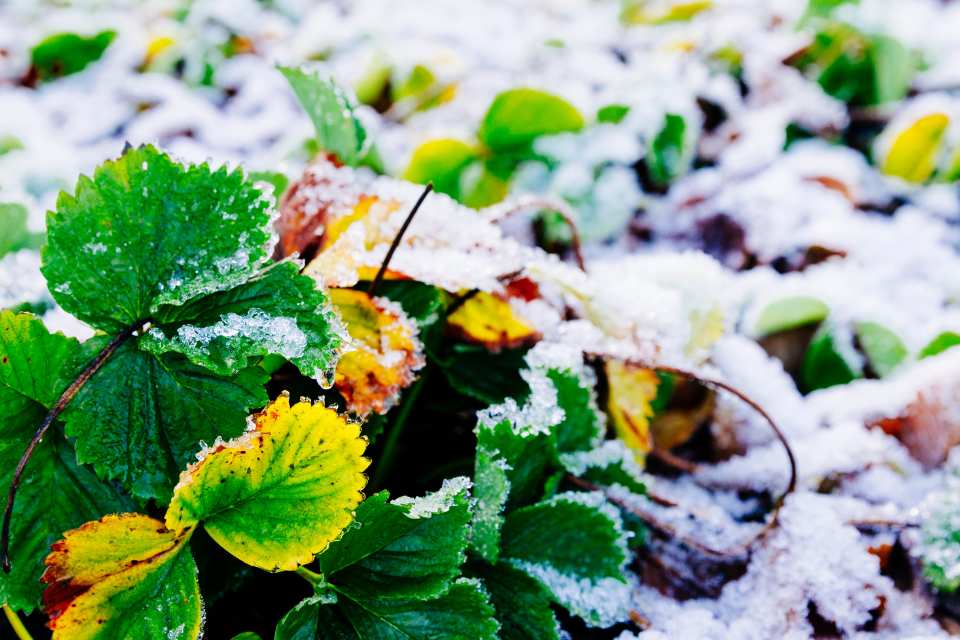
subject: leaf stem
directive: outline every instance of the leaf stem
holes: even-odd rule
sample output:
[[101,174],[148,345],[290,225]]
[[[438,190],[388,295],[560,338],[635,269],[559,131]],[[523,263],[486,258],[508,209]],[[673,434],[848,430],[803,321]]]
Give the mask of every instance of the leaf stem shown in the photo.
[[409,390],[400,407],[396,419],[392,425],[372,479],[371,486],[378,487],[390,469],[396,456],[396,448],[409,416],[424,385],[428,370],[424,370],[424,372]]
[[582,245],[578,227],[575,221],[576,212],[566,202],[558,198],[530,195],[499,205],[494,205],[481,211],[490,222],[498,222],[518,213],[531,210],[551,211],[559,215],[569,229],[571,234],[570,248],[576,264],[580,270],[586,273],[586,266],[582,251]]
[[303,566],[300,566],[294,571],[299,575],[314,586],[317,586],[325,584],[325,579],[322,574],[312,571]]
[[31,635],[24,625],[15,611],[7,604],[3,604],[2,608],[6,617],[16,636],[20,640],[33,640]]
[[394,237],[381,265],[369,287],[367,292],[372,297],[379,286],[384,276],[392,258],[415,215],[428,195],[433,189],[433,183],[428,183],[412,209],[404,221],[395,237]]
[[0,563],[5,574],[11,571],[11,560],[9,555],[10,527],[16,493],[26,466],[32,455],[53,422],[67,407],[79,391],[119,347],[137,332],[148,324],[150,320],[144,320],[129,326],[112,339],[110,343],[90,361],[77,377],[65,390],[40,424],[16,466],[6,500],[0,537]]

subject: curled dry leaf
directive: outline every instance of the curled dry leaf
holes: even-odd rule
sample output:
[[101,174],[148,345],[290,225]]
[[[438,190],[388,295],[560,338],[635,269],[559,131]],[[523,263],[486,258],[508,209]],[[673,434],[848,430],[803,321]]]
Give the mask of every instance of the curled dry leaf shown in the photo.
[[335,386],[347,401],[347,408],[357,415],[365,416],[372,412],[384,414],[391,408],[402,390],[415,380],[415,372],[425,364],[417,328],[399,306],[382,298],[372,297],[365,292],[346,289],[330,289],[329,294],[347,329],[353,339],[355,348],[342,356],[336,368]]

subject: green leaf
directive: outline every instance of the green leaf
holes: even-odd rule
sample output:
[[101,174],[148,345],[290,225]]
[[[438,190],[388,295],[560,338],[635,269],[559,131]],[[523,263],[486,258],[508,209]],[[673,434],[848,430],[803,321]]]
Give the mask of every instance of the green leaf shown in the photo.
[[894,38],[883,34],[871,34],[870,39],[870,56],[873,68],[874,95],[873,99],[876,104],[883,104],[899,100],[906,96],[910,87],[916,69],[916,65],[911,53],[904,45]]
[[76,340],[59,333],[51,334],[40,320],[31,314],[0,311],[0,393],[16,394],[48,408],[56,402],[66,385],[60,382],[60,377],[68,372],[64,370],[77,356],[80,346]]
[[277,629],[276,638],[447,638],[452,639],[495,638],[497,625],[486,595],[476,582],[456,578],[464,558],[470,514],[467,478],[446,480],[442,489],[419,499],[401,498],[390,503],[385,492],[370,498],[357,509],[356,522],[318,559],[325,580],[318,595],[302,602],[284,617]]
[[39,248],[43,235],[29,231],[27,225],[27,209],[21,205],[12,203],[0,203],[0,257],[13,252],[28,248],[33,249]]
[[45,561],[47,568],[42,581],[50,585],[44,593],[44,607],[49,616],[54,640],[79,639],[94,640],[170,638],[189,640],[198,638],[202,630],[202,605],[197,579],[197,569],[188,546],[189,532],[172,532],[165,529],[162,522],[142,514],[128,513],[108,516],[66,532]]
[[[59,427],[54,426],[34,452],[23,476],[12,516],[10,553],[13,560],[11,574],[0,573],[0,599],[15,609],[30,612],[38,605],[42,587],[40,577],[43,571],[43,560],[49,552],[51,544],[61,537],[63,532],[106,514],[130,510],[134,506],[109,484],[102,483],[90,469],[77,464],[74,449],[65,439]],[[0,484],[5,496],[11,483],[13,471],[45,412],[37,405],[29,405],[15,414],[7,414],[8,402],[0,398],[6,408],[0,410],[0,463],[5,471]]]
[[899,337],[889,329],[878,323],[866,321],[857,323],[855,328],[859,343],[869,363],[876,374],[881,378],[889,375],[908,356],[908,350]]
[[502,533],[500,563],[507,563],[540,582],[551,594],[554,601],[593,626],[605,627],[626,619],[629,609],[631,587],[626,582],[623,570],[629,555],[627,543],[630,534],[624,530],[619,513],[608,503],[602,493],[566,493],[508,514]]
[[666,186],[685,171],[688,160],[687,124],[684,118],[678,114],[666,113],[662,127],[651,141],[647,152],[646,161],[651,180],[657,185]]
[[[67,530],[108,513],[129,509],[131,504],[110,486],[100,482],[92,471],[77,464],[73,447],[65,440],[59,427],[55,425],[37,447],[23,475],[11,522],[12,573],[0,573],[0,600],[19,610],[30,612],[38,605],[42,587],[39,580],[43,570],[43,560],[52,544]],[[60,392],[56,380],[79,347],[77,342],[60,334],[49,334],[39,320],[28,315],[0,311],[0,467],[3,471],[0,486],[6,496],[17,463],[50,405],[54,403]]]
[[618,124],[629,114],[630,107],[622,104],[610,104],[598,109],[596,116],[597,122],[601,123]]
[[172,530],[183,530],[202,522],[207,533],[226,550],[247,564],[266,570],[292,570],[311,561],[314,555],[324,550],[351,522],[366,480],[362,473],[370,463],[362,455],[367,443],[360,437],[360,426],[320,404],[303,401],[291,406],[287,395],[281,395],[256,418],[256,427],[234,440],[215,444],[182,474],[166,514],[166,526]]
[[492,353],[485,346],[456,343],[450,346],[447,351],[441,354],[430,354],[441,368],[450,386],[463,395],[477,400],[486,405],[502,402],[506,397],[522,395],[530,390],[518,372],[525,367],[526,348],[504,349],[497,353]]
[[248,178],[254,183],[261,182],[265,182],[273,187],[273,197],[279,202],[281,198],[284,194],[288,186],[290,181],[286,174],[276,171],[251,171]]
[[641,468],[636,461],[636,456],[620,439],[606,441],[600,446],[591,450],[561,455],[561,461],[568,473],[599,486],[608,486],[619,485],[636,494],[643,495],[646,491],[646,485]]
[[563,574],[594,580],[609,577],[620,577],[628,556],[618,514],[607,511],[613,507],[602,508],[602,494],[567,493],[558,495],[548,500],[510,512],[507,516],[502,531],[501,558],[521,563],[548,566]]
[[509,475],[512,469],[505,459],[501,457],[497,451],[490,451],[483,447],[479,447],[476,453],[474,478],[476,503],[473,516],[471,546],[481,558],[489,562],[496,562],[499,555],[500,533],[504,519],[503,513],[510,493],[510,484]]
[[335,155],[341,163],[351,166],[356,166],[360,164],[367,152],[368,142],[366,131],[354,112],[356,107],[353,99],[330,78],[324,76],[318,71],[309,71],[299,68],[279,67],[279,71],[286,77],[299,101],[314,125],[320,147],[324,150]]
[[495,163],[490,160],[486,161],[476,161],[464,167],[460,174],[459,195],[458,200],[466,206],[476,209],[487,207],[502,201],[506,196],[509,190],[509,178],[520,159],[514,158],[508,158],[503,167],[494,167]]
[[149,331],[139,342],[142,350],[159,355],[168,352],[181,353],[194,363],[223,376],[235,374],[253,363],[251,359],[274,355],[281,356],[295,365],[305,376],[326,381],[331,378],[342,342],[338,328],[339,323],[324,294],[314,279],[300,274],[298,265],[291,261],[272,265],[245,283],[226,291],[218,292],[164,312],[170,321]]
[[568,370],[551,369],[546,374],[556,388],[558,404],[564,412],[564,418],[554,429],[557,451],[561,453],[575,451],[589,450],[599,445],[605,433],[605,426],[601,421],[594,390],[580,375]]
[[763,310],[757,320],[754,330],[757,335],[763,336],[790,330],[796,328],[822,322],[829,315],[829,308],[820,300],[806,296],[795,296],[778,300],[767,305]]
[[517,88],[496,95],[483,120],[478,133],[479,139],[494,152],[512,152],[528,149],[536,138],[557,133],[579,131],[584,125],[584,119],[577,109],[564,99],[546,92],[529,88]]
[[518,434],[509,420],[504,420],[492,425],[480,424],[477,429],[478,451],[486,452],[491,460],[502,459],[507,465],[506,475],[509,488],[508,508],[529,504],[542,496],[543,484],[556,457],[555,440],[552,435],[542,434]]
[[829,327],[823,327],[814,336],[805,354],[801,369],[801,386],[804,392],[809,392],[838,385],[846,384],[860,376],[838,351],[835,343],[835,339]]
[[[92,464],[100,477],[119,481],[138,498],[168,500],[180,470],[193,459],[202,441],[212,442],[219,436],[227,438],[239,435],[245,430],[248,410],[263,406],[267,399],[263,387],[269,376],[259,367],[247,368],[231,379],[224,379],[172,353],[159,357],[138,350],[133,343],[122,345],[80,390],[63,414],[67,435],[76,438],[78,461]],[[86,362],[105,346],[107,338],[95,338],[84,344]]]
[[422,184],[432,182],[436,191],[449,195],[455,199],[460,199],[461,172],[472,162],[478,158],[477,151],[470,145],[457,139],[435,139],[423,143],[415,149],[403,176],[405,180]]
[[457,580],[443,596],[430,600],[393,600],[365,602],[361,605],[347,598],[339,598],[335,606],[323,606],[318,598],[310,598],[301,602],[280,621],[275,634],[275,640],[346,640],[375,638],[385,640],[429,639],[434,640],[493,640],[497,638],[498,625],[486,594],[479,583],[462,578]]
[[444,489],[416,500],[399,499],[389,503],[387,492],[378,493],[364,501],[356,511],[355,521],[339,540],[318,558],[321,571],[338,592],[353,600],[428,599],[443,595],[458,575],[465,556],[470,517],[468,480],[461,478],[445,482]]
[[957,345],[960,345],[960,334],[950,331],[946,331],[939,334],[924,347],[920,350],[917,358],[921,359],[937,355]]
[[119,160],[108,161],[96,169],[92,178],[80,177],[74,196],[61,192],[56,211],[47,215],[48,243],[43,252],[42,270],[54,299],[68,312],[97,328],[112,333],[149,319],[159,324],[176,315],[175,307],[201,295],[229,289],[246,281],[268,260],[272,234],[267,199],[237,170],[213,169],[207,165],[181,166],[151,146],[128,149]]
[[44,81],[72,74],[80,71],[100,58],[116,36],[116,31],[106,30],[91,36],[85,36],[74,33],[62,33],[49,36],[36,45],[31,51],[31,65],[39,80]]
[[477,577],[481,578],[496,612],[497,619],[500,624],[499,636],[501,640],[527,640],[533,638],[540,640],[559,640],[561,633],[560,625],[551,607],[551,594],[541,583],[509,565],[502,563],[492,567],[478,563],[472,570]]

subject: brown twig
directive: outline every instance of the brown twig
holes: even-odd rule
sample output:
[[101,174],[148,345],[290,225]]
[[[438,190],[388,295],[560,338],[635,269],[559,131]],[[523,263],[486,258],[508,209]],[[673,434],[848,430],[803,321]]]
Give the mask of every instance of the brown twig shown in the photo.
[[[721,380],[704,377],[694,372],[680,368],[666,365],[661,365],[628,358],[617,358],[626,364],[638,367],[681,376],[698,382],[703,385],[726,391],[730,393],[746,404],[765,420],[786,452],[789,465],[789,480],[786,488],[776,500],[774,504],[772,516],[763,528],[745,547],[749,548],[763,538],[777,526],[779,513],[787,496],[795,491],[797,483],[797,468],[795,455],[785,435],[776,423],[763,407],[740,390],[728,383]],[[609,356],[593,353],[586,353],[588,357],[605,361]]]
[[404,221],[396,235],[393,239],[389,248],[379,269],[369,287],[367,293],[372,297],[375,293],[381,282],[386,272],[390,262],[402,239],[413,219],[429,193],[434,189],[432,183],[428,183]]
[[82,370],[78,376],[65,390],[40,424],[16,466],[8,493],[3,516],[2,531],[0,535],[0,564],[6,574],[12,569],[9,555],[10,527],[16,493],[26,466],[34,451],[55,419],[63,412],[79,391],[119,347],[137,332],[147,325],[149,320],[133,324],[122,331]]
[[582,272],[587,271],[582,251],[582,246],[579,231],[569,206],[564,202],[548,198],[538,197],[523,197],[512,203],[507,203],[506,208],[491,207],[487,210],[492,210],[496,213],[488,218],[494,222],[508,218],[518,213],[532,209],[553,211],[558,214],[569,228],[571,232],[571,240],[570,247],[577,265]]

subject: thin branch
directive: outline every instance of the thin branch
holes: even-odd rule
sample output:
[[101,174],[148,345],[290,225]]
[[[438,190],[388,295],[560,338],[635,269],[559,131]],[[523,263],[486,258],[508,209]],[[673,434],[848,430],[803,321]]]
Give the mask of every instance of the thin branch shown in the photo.
[[146,325],[150,321],[142,321],[128,327],[115,337],[111,341],[81,372],[75,380],[68,386],[40,424],[16,466],[8,493],[3,516],[2,531],[0,535],[0,563],[5,573],[10,573],[11,563],[9,555],[10,527],[16,493],[26,466],[34,451],[54,421],[67,407],[79,391],[121,345]]
[[24,625],[17,614],[7,603],[2,606],[5,615],[18,640],[33,640],[31,635]]
[[394,237],[381,265],[367,291],[370,296],[374,295],[382,280],[386,272],[392,258],[415,215],[428,195],[433,189],[433,183],[428,183],[412,209],[404,221],[395,237]]
[[[666,365],[660,365],[629,358],[617,358],[623,362],[634,366],[677,375],[696,381],[703,385],[729,392],[747,405],[765,420],[786,452],[789,466],[789,480],[786,488],[774,503],[772,516],[761,530],[745,547],[749,549],[777,526],[779,513],[787,496],[796,490],[798,476],[796,459],[792,449],[784,433],[763,407],[740,390],[728,383],[721,380],[706,378],[692,371]],[[610,356],[594,353],[587,353],[587,357],[606,361]]]
[[564,220],[571,232],[571,249],[576,263],[582,272],[587,271],[582,251],[582,246],[579,231],[574,218],[574,213],[572,209],[565,201],[541,196],[526,196],[502,205],[495,205],[483,211],[486,218],[492,222],[500,221],[521,212],[533,209],[551,211],[556,213]]

